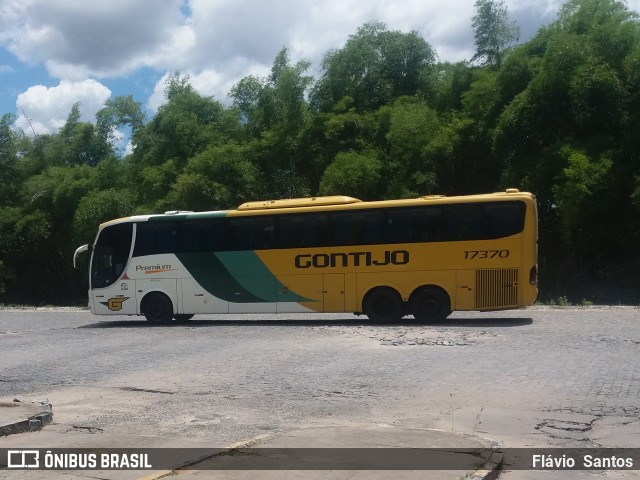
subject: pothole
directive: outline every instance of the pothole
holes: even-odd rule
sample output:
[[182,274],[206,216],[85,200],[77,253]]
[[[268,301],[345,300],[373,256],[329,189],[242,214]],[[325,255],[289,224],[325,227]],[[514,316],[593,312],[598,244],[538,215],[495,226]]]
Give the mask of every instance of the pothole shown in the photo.
[[89,434],[93,434],[102,433],[103,431],[104,430],[98,427],[88,426],[80,426],[72,425],[72,430],[76,431]]
[[535,429],[552,438],[559,439],[578,439],[582,440],[586,439],[585,433],[591,431],[596,418],[589,422],[582,422],[566,420],[546,419],[534,427]]

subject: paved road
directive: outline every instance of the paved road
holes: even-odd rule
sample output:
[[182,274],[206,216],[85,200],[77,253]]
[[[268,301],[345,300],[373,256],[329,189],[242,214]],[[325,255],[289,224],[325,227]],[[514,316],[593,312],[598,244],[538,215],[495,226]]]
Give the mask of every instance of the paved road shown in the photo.
[[[54,406],[54,424],[29,436],[29,445],[47,447],[54,436],[58,445],[134,446],[203,445],[228,445],[268,433],[313,426],[379,424],[434,428],[479,435],[509,447],[577,446],[640,447],[640,310],[635,308],[535,309],[494,313],[456,313],[445,323],[433,326],[399,325],[368,325],[365,319],[348,315],[198,316],[186,324],[159,328],[129,317],[95,317],[83,311],[0,311],[0,398],[48,399]],[[554,478],[558,472],[503,472],[501,479]],[[13,446],[26,440],[7,437],[0,439],[0,448]],[[606,478],[618,478],[619,472],[606,472]],[[635,478],[635,472],[626,472],[624,478]]]

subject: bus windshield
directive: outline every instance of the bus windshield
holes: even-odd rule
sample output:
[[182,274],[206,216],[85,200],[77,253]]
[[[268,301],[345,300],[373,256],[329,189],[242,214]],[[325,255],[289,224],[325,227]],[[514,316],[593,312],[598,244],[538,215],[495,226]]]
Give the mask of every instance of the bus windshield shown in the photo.
[[91,266],[91,288],[102,288],[110,286],[118,280],[122,274],[127,263],[131,247],[133,225],[129,223],[107,226],[101,231],[97,239],[93,252]]

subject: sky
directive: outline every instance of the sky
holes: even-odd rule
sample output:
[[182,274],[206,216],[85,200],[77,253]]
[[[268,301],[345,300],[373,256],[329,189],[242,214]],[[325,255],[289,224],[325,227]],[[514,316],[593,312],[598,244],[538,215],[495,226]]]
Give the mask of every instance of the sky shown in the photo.
[[[292,63],[305,58],[313,63],[309,73],[318,78],[323,55],[329,50],[342,47],[350,35],[366,22],[376,20],[385,23],[390,30],[418,31],[435,50],[440,61],[470,60],[474,53],[473,29],[474,0],[107,0],[0,0],[0,115],[11,113],[17,116],[15,125],[29,135],[55,133],[64,125],[73,104],[80,102],[81,121],[91,121],[107,99],[131,94],[150,119],[164,100],[163,92],[166,76],[177,71],[189,76],[192,86],[203,95],[211,96],[225,104],[230,104],[228,94],[232,86],[247,75],[266,76],[278,51],[287,46]],[[509,15],[521,27],[520,41],[528,41],[542,27],[555,19],[563,0],[505,0]],[[627,0],[629,9],[640,11],[640,0]]]

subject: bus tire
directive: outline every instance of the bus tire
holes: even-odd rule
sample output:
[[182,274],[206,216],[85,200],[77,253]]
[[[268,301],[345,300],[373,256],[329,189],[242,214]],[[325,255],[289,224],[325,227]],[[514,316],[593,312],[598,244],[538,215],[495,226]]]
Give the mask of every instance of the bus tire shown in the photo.
[[173,305],[170,299],[164,294],[158,292],[154,292],[144,297],[142,305],[142,312],[149,323],[156,324],[165,324],[170,323],[173,317]]
[[178,322],[184,322],[188,321],[193,318],[194,314],[176,314],[172,317]]
[[444,321],[451,313],[451,304],[449,296],[445,291],[438,287],[425,286],[414,291],[411,296],[409,302],[410,311],[418,322],[425,323],[434,323]]
[[363,312],[368,316],[371,321],[383,323],[396,322],[402,319],[405,313],[405,305],[399,293],[392,288],[386,287],[379,287],[368,292],[363,301]]

